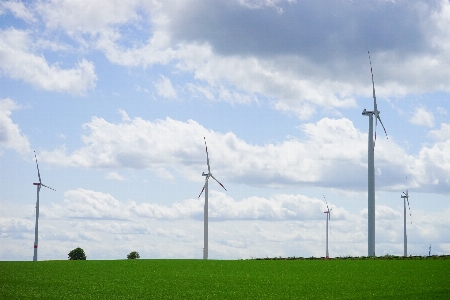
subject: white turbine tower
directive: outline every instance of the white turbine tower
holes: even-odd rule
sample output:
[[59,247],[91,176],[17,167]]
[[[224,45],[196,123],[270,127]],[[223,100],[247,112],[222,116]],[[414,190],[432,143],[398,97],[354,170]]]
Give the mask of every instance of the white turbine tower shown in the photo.
[[38,228],[39,208],[39,195],[41,187],[42,186],[43,186],[52,190],[56,191],[56,190],[50,187],[43,184],[42,185],[37,159],[36,154],[34,151],[37,168],[38,173],[39,183],[34,183],[32,184],[37,186],[37,193],[36,212],[36,216],[35,231],[35,235],[34,250],[33,261],[37,261],[38,239]]
[[403,194],[402,196],[401,194],[401,198],[403,198],[404,202],[404,257],[407,257],[407,239],[406,222],[406,204],[408,204],[409,213],[411,218],[411,213],[409,203],[409,199],[408,190],[406,190],[406,194],[404,191]]
[[[377,108],[377,107],[372,67],[370,58],[370,54],[368,51],[371,70],[373,88],[374,110],[372,111],[363,110],[362,115],[369,116],[369,123],[368,146],[368,256],[375,256],[375,183],[374,160],[374,150],[376,139],[376,133],[377,121],[379,120],[382,126],[387,138],[387,133],[379,115],[380,113]],[[375,115],[375,142],[373,136],[373,118]]]
[[323,196],[324,198],[326,203],[327,209],[328,210],[323,213],[327,214],[326,217],[326,257],[328,260],[329,256],[328,239],[328,233],[329,223],[332,207],[330,210],[327,203],[327,201],[324,195]]
[[212,178],[219,183],[222,188],[227,191],[223,184],[218,181],[211,173],[210,168],[208,152],[206,142],[206,138],[204,137],[205,146],[207,158],[208,173],[206,173],[202,172],[202,176],[206,176],[205,183],[205,184],[198,198],[202,195],[203,191],[205,191],[204,217],[204,242],[203,255],[203,259],[208,259],[208,181],[210,177]]

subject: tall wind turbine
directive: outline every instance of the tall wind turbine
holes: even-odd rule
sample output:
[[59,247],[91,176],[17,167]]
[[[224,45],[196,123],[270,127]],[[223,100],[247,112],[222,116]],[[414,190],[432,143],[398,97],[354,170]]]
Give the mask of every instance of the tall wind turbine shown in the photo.
[[328,239],[328,227],[329,229],[328,222],[329,222],[332,208],[330,210],[329,208],[325,196],[323,196],[325,200],[327,208],[327,211],[323,212],[328,215],[326,215],[326,257],[328,260],[329,256]]
[[401,198],[403,198],[404,202],[404,257],[407,257],[407,240],[406,223],[406,202],[408,205],[409,212],[411,218],[411,213],[409,203],[409,199],[408,190],[406,190],[406,194],[404,191],[403,194],[402,196],[401,194]]
[[204,217],[204,242],[203,255],[203,259],[208,259],[208,181],[210,177],[212,178],[219,183],[222,188],[227,191],[223,184],[218,181],[212,174],[210,170],[209,158],[208,153],[206,142],[206,138],[204,137],[205,146],[207,158],[208,173],[202,172],[202,176],[206,177],[204,186],[198,198],[202,195],[203,191],[205,191]]
[[[371,73],[372,76],[373,92],[374,107],[373,111],[368,111],[365,109],[363,110],[362,115],[369,116],[369,123],[368,146],[368,256],[375,256],[375,183],[374,160],[374,150],[376,139],[376,133],[377,121],[379,120],[382,126],[387,138],[387,134],[383,124],[380,117],[380,111],[378,111],[377,107],[374,83],[372,67],[371,63],[370,54],[368,50]],[[373,135],[373,118],[375,115],[375,141]]]
[[35,231],[35,235],[34,250],[33,261],[37,261],[38,237],[38,228],[39,208],[39,195],[41,187],[42,186],[43,186],[52,190],[56,191],[56,190],[50,187],[43,184],[42,185],[39,169],[36,154],[34,151],[37,168],[38,173],[39,183],[34,183],[32,184],[37,186],[37,193],[36,212],[36,216]]

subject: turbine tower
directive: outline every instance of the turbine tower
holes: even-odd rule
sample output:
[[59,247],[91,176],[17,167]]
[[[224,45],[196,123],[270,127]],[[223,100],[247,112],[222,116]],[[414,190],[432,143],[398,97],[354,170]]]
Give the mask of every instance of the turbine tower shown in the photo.
[[204,217],[204,242],[203,255],[203,259],[208,259],[208,181],[210,177],[217,181],[224,190],[227,191],[223,184],[218,181],[211,173],[210,168],[208,152],[206,142],[206,138],[204,137],[205,146],[207,158],[208,173],[206,173],[202,172],[202,176],[206,177],[204,186],[198,198],[202,195],[203,191],[205,191]]
[[[369,116],[369,123],[368,146],[368,256],[375,256],[375,183],[374,160],[374,150],[376,139],[376,133],[377,121],[379,120],[382,126],[387,138],[387,133],[379,115],[380,113],[377,108],[377,107],[372,67],[370,58],[370,54],[368,51],[370,64],[372,78],[373,90],[374,110],[372,111],[363,110],[362,115]],[[373,135],[373,118],[375,115],[375,141]]]
[[411,213],[409,203],[409,199],[408,190],[406,190],[406,194],[404,191],[403,194],[402,196],[401,194],[401,198],[403,198],[404,202],[404,257],[407,257],[407,240],[406,223],[406,203],[408,204],[408,208],[410,213],[410,217],[411,217]]
[[329,256],[328,239],[328,227],[329,229],[328,222],[329,222],[332,208],[330,210],[329,208],[325,196],[323,196],[325,200],[327,208],[327,211],[323,212],[328,215],[326,215],[326,257],[328,260]]
[[36,216],[35,231],[35,235],[34,250],[33,261],[37,261],[38,237],[38,228],[39,208],[39,195],[41,187],[42,186],[43,186],[52,190],[56,191],[56,190],[50,187],[43,184],[42,185],[39,169],[37,160],[36,153],[34,152],[37,168],[38,173],[39,183],[34,183],[32,184],[37,186],[37,193],[36,212]]

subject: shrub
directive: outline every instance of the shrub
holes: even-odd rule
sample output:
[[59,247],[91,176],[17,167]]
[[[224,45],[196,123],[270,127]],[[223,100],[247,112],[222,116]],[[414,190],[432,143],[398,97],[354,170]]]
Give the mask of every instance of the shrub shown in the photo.
[[127,259],[136,259],[140,258],[140,256],[138,252],[134,251],[131,251],[133,252],[129,252],[131,253],[127,255]]
[[84,250],[82,248],[78,247],[69,252],[69,255],[68,253],[69,260],[86,260],[86,256]]

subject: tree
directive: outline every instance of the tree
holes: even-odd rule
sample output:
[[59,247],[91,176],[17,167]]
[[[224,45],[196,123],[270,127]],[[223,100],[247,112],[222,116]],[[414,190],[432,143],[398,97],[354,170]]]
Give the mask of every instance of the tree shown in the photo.
[[140,258],[140,256],[138,252],[134,251],[131,251],[133,252],[129,252],[131,253],[127,255],[127,259],[136,259]]
[[86,256],[84,250],[82,248],[78,247],[69,252],[69,255],[68,253],[69,260],[86,260]]

